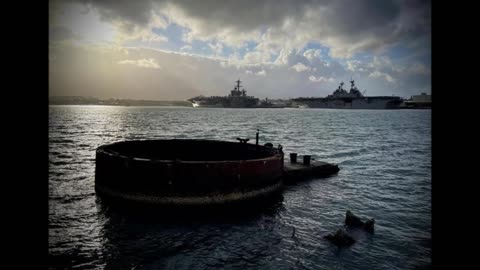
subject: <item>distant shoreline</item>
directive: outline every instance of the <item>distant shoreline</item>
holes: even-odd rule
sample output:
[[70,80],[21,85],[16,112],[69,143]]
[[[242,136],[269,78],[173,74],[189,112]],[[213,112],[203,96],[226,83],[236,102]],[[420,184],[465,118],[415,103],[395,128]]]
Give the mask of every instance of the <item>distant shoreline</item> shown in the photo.
[[96,105],[119,106],[173,106],[192,107],[191,103],[187,101],[173,101],[151,100],[142,100],[120,99],[99,99],[92,97],[70,96],[53,96],[49,98],[49,105]]
[[113,104],[53,104],[49,103],[48,106],[109,106],[128,107],[190,107],[194,108],[192,106],[178,105],[131,105]]

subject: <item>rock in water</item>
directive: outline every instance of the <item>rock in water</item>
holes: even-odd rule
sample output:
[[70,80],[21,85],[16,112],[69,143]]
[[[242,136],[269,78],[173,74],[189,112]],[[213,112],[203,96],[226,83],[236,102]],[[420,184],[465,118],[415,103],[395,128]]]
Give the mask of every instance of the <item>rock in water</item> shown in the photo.
[[360,220],[360,218],[356,216],[349,210],[347,210],[346,214],[345,225],[355,227],[364,227],[364,223]]
[[375,221],[373,218],[365,222],[361,221],[359,217],[355,216],[351,211],[347,210],[346,214],[345,225],[348,227],[353,227],[362,228],[366,231],[370,233],[374,233],[374,225]]
[[347,234],[346,233],[343,229],[338,229],[335,234],[330,234],[323,237],[328,240],[334,244],[339,247],[347,247],[355,243],[355,241],[352,237]]
[[372,233],[374,232],[374,227],[375,219],[372,218],[372,219],[366,221],[364,225],[364,228],[367,232]]

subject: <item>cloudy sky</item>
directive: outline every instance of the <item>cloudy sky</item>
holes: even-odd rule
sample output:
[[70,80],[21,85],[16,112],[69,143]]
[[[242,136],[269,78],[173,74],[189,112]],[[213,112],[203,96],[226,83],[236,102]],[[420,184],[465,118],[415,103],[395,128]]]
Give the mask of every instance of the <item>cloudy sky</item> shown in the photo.
[[105,0],[101,1],[79,0],[75,1],[49,1],[49,95],[91,96],[102,98],[121,98],[167,100],[183,100],[198,95],[227,95],[235,80],[241,79],[248,94],[261,98],[291,98],[303,96],[327,96],[344,80],[349,90],[348,82],[352,76],[359,89],[367,95],[394,95],[406,97],[423,92],[431,93],[431,1],[409,0],[224,0],[158,0]]

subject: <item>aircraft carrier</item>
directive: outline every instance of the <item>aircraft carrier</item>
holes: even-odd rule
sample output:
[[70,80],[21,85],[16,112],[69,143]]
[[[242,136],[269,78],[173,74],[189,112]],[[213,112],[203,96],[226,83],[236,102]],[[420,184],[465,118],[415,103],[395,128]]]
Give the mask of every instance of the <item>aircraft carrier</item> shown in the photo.
[[325,97],[300,97],[291,100],[301,108],[323,108],[346,109],[398,109],[403,100],[397,96],[364,96],[365,90],[362,94],[356,86],[354,80],[350,80],[351,86],[349,91],[343,89],[344,82],[341,82],[339,86],[332,94]]

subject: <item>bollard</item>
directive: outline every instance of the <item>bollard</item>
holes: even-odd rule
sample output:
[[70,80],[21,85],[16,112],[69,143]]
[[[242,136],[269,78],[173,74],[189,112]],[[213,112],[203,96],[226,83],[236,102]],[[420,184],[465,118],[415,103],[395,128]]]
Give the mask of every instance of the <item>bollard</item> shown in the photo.
[[303,158],[303,164],[306,165],[310,165],[311,157],[310,155],[304,155]]
[[290,153],[290,162],[292,163],[296,163],[297,161],[297,153]]

